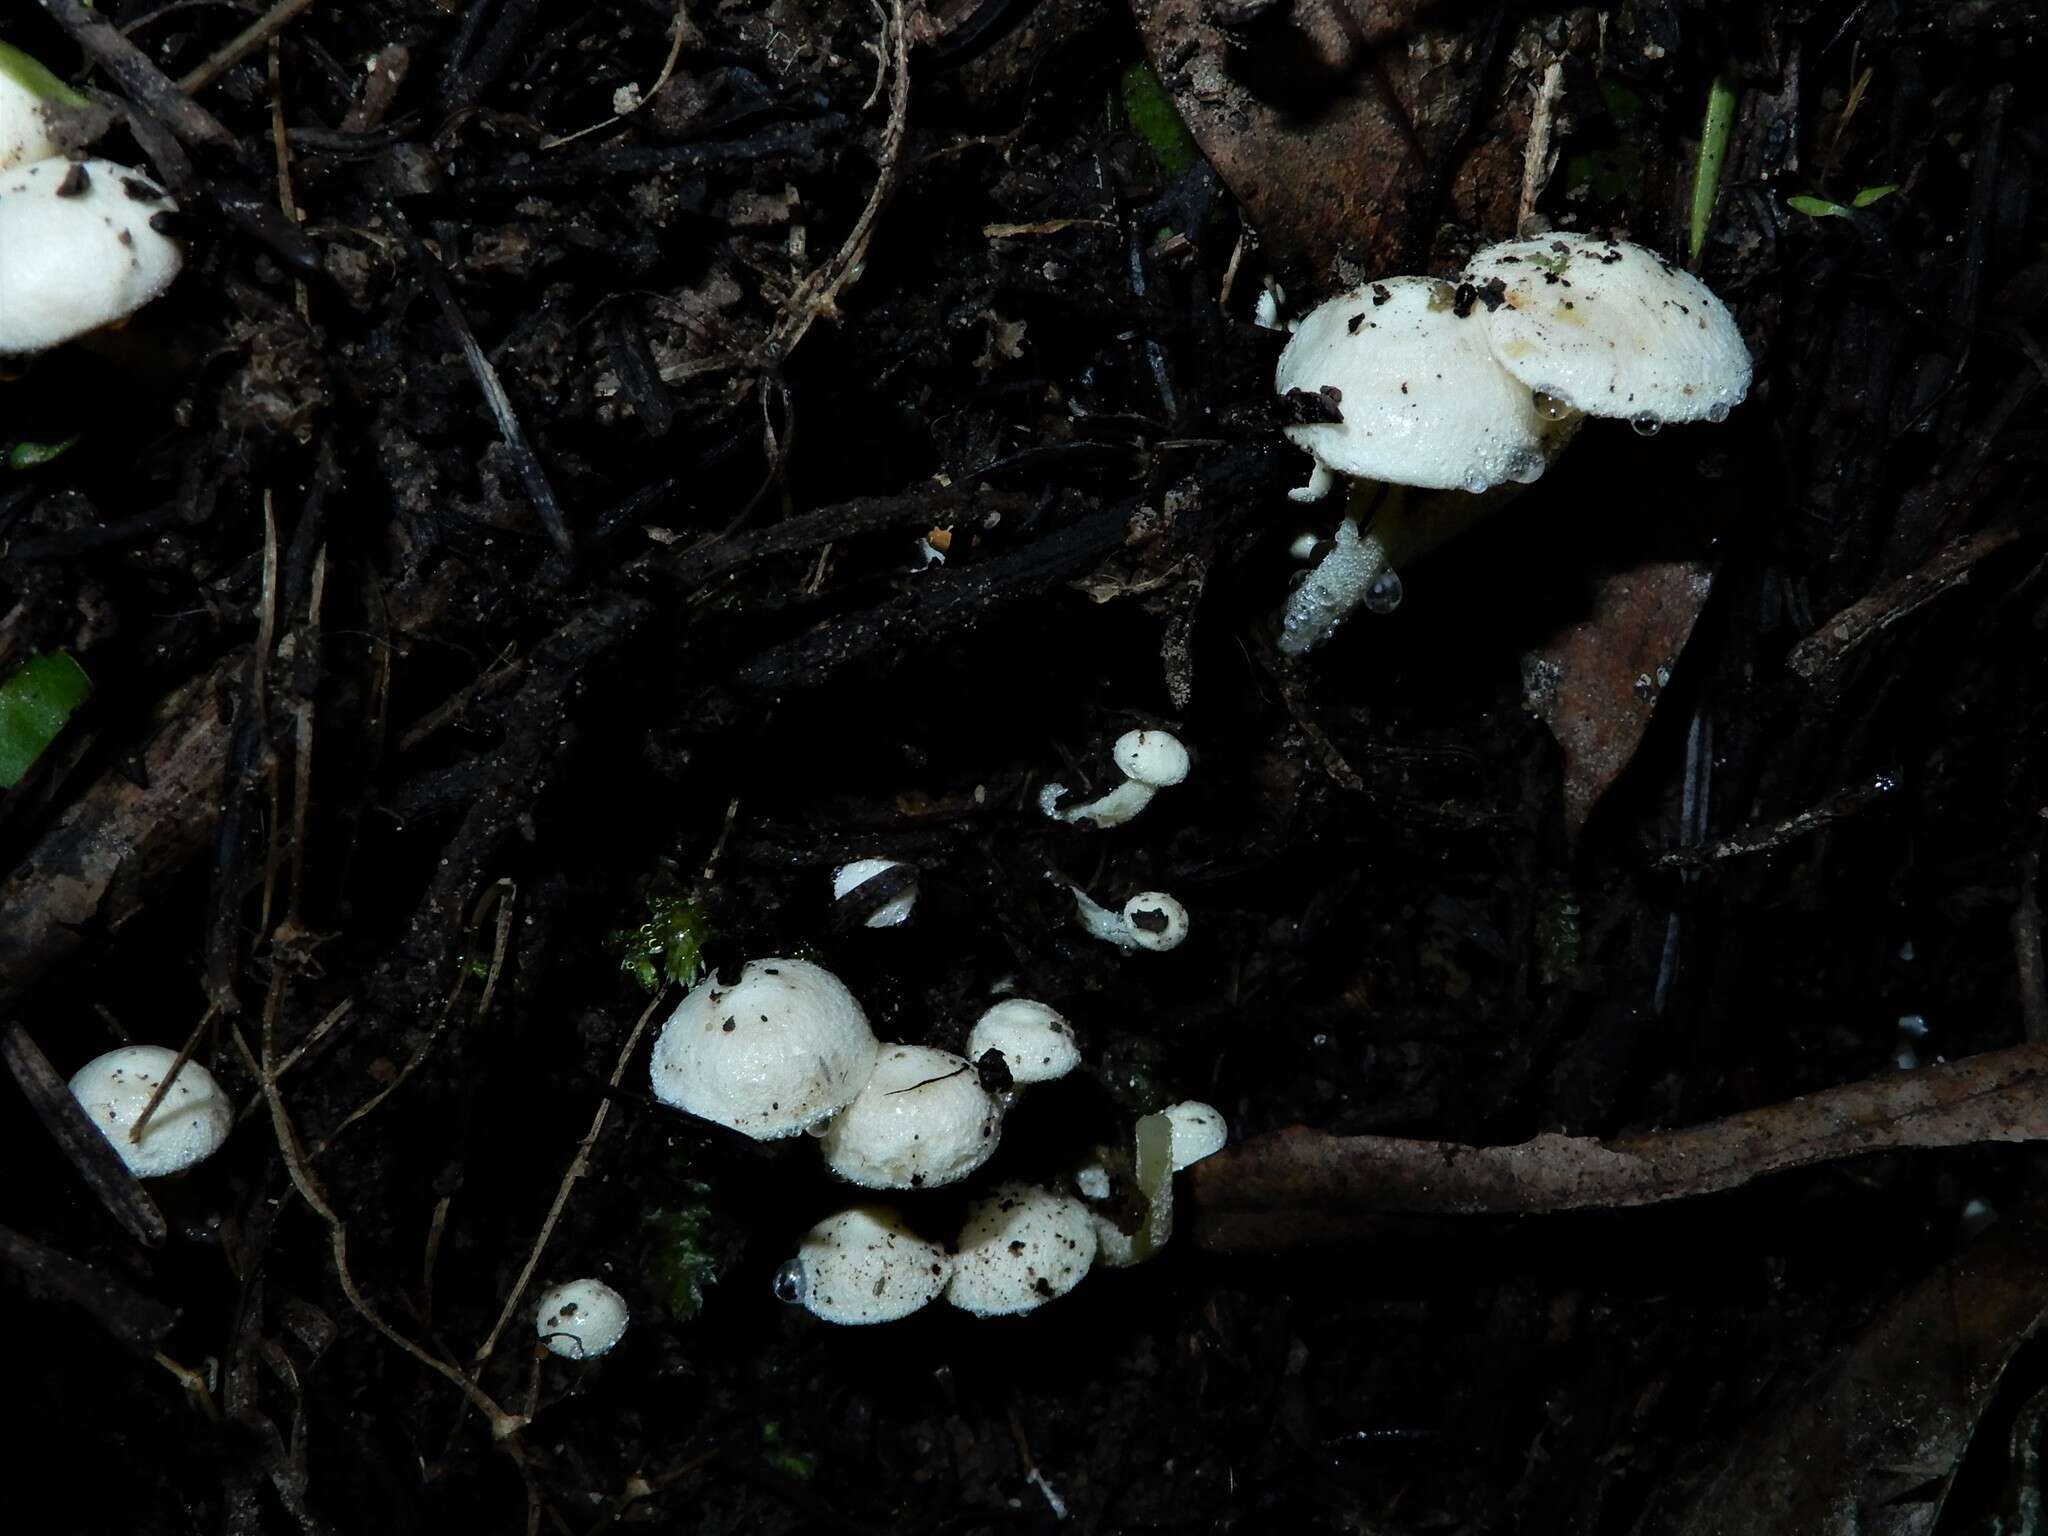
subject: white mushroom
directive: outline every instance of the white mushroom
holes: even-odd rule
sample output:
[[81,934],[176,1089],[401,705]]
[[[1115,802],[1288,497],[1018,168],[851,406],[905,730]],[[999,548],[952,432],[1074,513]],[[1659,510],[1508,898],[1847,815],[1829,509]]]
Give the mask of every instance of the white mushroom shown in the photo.
[[880,1047],[857,1001],[831,972],[803,960],[766,959],[747,962],[737,983],[725,985],[714,974],[687,994],[662,1029],[651,1054],[652,1088],[662,1102],[761,1140],[789,1136],[816,1125],[852,1103],[873,1072]]
[[1026,1085],[1060,1079],[1079,1065],[1080,1055],[1073,1028],[1060,1014],[1043,1003],[1022,999],[1007,999],[986,1010],[970,1032],[966,1053],[969,1060],[979,1062],[986,1051],[995,1050],[1001,1055],[1015,1084]]
[[1090,1213],[1080,1201],[1039,1187],[1007,1183],[970,1208],[956,1245],[955,1268],[945,1295],[952,1304],[978,1316],[1011,1315],[1030,1311],[1070,1291],[1085,1276],[1096,1256],[1097,1240]]
[[179,246],[155,227],[160,215],[176,213],[175,205],[145,174],[103,160],[45,159],[0,173],[0,322],[0,355],[37,353],[125,318],[166,290],[183,264]]
[[544,1292],[536,1305],[535,1325],[538,1338],[554,1355],[575,1360],[589,1359],[607,1353],[625,1334],[631,1314],[623,1295],[597,1278],[583,1278],[563,1283]]
[[1129,898],[1120,910],[1112,912],[1092,900],[1079,886],[1068,886],[1075,900],[1078,920],[1090,935],[1128,951],[1139,949],[1166,951],[1176,948],[1188,935],[1191,919],[1185,906],[1166,892],[1144,891]]
[[783,1300],[798,1303],[827,1323],[861,1325],[895,1321],[918,1310],[941,1294],[951,1276],[954,1261],[944,1248],[908,1230],[894,1211],[875,1205],[841,1211],[814,1226],[801,1242],[797,1255],[776,1274],[775,1293]]
[[1476,253],[1463,279],[1479,293],[1480,326],[1499,365],[1525,389],[1578,413],[1631,420],[1645,431],[1667,423],[1722,419],[1747,396],[1753,365],[1740,331],[1724,303],[1696,277],[1637,244],[1561,235],[1503,242]]
[[842,900],[872,880],[902,870],[904,882],[898,893],[879,905],[864,919],[864,926],[876,929],[899,926],[909,919],[918,895],[916,867],[901,861],[877,858],[850,861],[835,868],[832,877],[832,889],[835,900]]
[[70,1079],[69,1091],[137,1178],[155,1178],[182,1171],[212,1155],[224,1142],[233,1126],[234,1108],[210,1072],[198,1063],[187,1060],[150,1117],[138,1142],[130,1136],[144,1108],[175,1064],[179,1053],[166,1047],[139,1045],[119,1048],[91,1060]]
[[999,1144],[1002,1108],[983,1088],[972,1064],[951,1052],[915,1045],[884,1046],[869,1081],[847,1109],[828,1124],[820,1144],[829,1167],[841,1178],[867,1188],[894,1189],[931,1187],[955,1182],[981,1167]]
[[1170,1124],[1170,1160],[1174,1172],[1182,1170],[1222,1149],[1227,1141],[1227,1125],[1222,1114],[1210,1105],[1196,1101],[1184,1101],[1170,1106],[1163,1111]]
[[80,106],[88,100],[74,91],[32,56],[0,41],[0,171],[62,154],[63,146],[53,132],[52,108],[63,105]]
[[1040,806],[1045,814],[1069,823],[1086,821],[1102,829],[1124,824],[1145,809],[1157,791],[1184,782],[1192,764],[1186,748],[1173,734],[1162,730],[1137,730],[1124,733],[1114,744],[1111,756],[1127,782],[1092,801],[1065,808],[1059,803],[1068,792],[1064,785],[1050,782],[1040,790]]
[[1287,438],[1315,456],[1311,484],[1292,494],[1299,500],[1319,499],[1333,487],[1336,475],[1410,486],[1482,492],[1505,482],[1531,482],[1541,475],[1553,450],[1556,427],[1493,359],[1483,328],[1451,283],[1425,277],[1392,277],[1356,288],[1320,305],[1304,318],[1278,359],[1275,391],[1315,418],[1285,427]]

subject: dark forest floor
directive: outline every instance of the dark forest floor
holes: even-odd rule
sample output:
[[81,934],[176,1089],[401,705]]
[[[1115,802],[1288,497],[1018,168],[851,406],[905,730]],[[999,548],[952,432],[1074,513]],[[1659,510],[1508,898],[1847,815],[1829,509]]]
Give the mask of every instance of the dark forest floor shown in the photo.
[[[769,1280],[809,1224],[842,1202],[807,1144],[753,1144],[658,1107],[618,1053],[649,1000],[609,939],[672,899],[699,903],[713,964],[802,952],[835,968],[887,1038],[954,1046],[1003,979],[1075,1020],[1086,1067],[1020,1110],[989,1177],[1036,1175],[1184,1096],[1213,1101],[1242,1138],[1287,1125],[1487,1144],[1693,1123],[1933,1059],[2045,1042],[2037,874],[2048,827],[2048,620],[2044,43],[2033,6],[1880,4],[1434,9],[1460,154],[1498,125],[1529,35],[1562,48],[1565,122],[1541,214],[1680,254],[1700,117],[1717,73],[1741,102],[1702,273],[1744,321],[1758,383],[1729,422],[1644,436],[1599,424],[1511,511],[1404,573],[1405,601],[1295,666],[1271,642],[1296,534],[1332,519],[1285,499],[1305,471],[1269,396],[1280,337],[1250,319],[1268,277],[1302,308],[1391,248],[1440,273],[1498,236],[1423,158],[1423,197],[1324,247],[1297,225],[1251,240],[1237,200],[1126,108],[1140,28],[1103,0],[983,0],[913,23],[904,76],[870,6],[691,4],[672,74],[641,110],[607,124],[617,92],[661,76],[677,10],[665,0],[369,0],[318,4],[196,96],[233,139],[187,153],[188,271],[159,305],[0,384],[0,442],[80,442],[40,468],[0,471],[0,657],[68,649],[94,678],[94,700],[0,811],[0,1000],[64,1074],[125,1036],[198,1050],[250,1112],[217,1159],[153,1188],[171,1235],[153,1250],[122,1233],[17,1101],[0,1114],[0,1220],[117,1286],[99,1314],[15,1288],[4,1454],[22,1532],[1023,1531],[1190,1532],[2018,1532],[2039,1493],[2048,1240],[2039,1153],[2000,1145],[1862,1158],[1651,1211],[1407,1222],[1371,1240],[1219,1255],[1192,1220],[1167,1254],[1011,1323],[933,1309],[883,1329],[835,1329],[773,1299]],[[1626,769],[1575,828],[1560,749],[1524,701],[1524,657],[1591,610],[1600,574],[1675,559],[1711,567],[1714,586]],[[600,1363],[535,1362],[521,1310],[472,1389],[534,1418],[502,1443],[454,1383],[490,1334],[594,1111],[610,1117],[535,1276],[604,1275],[634,1302],[633,1331]],[[1035,809],[1040,784],[1104,776],[1108,741],[1139,724],[1170,724],[1196,753],[1194,776],[1117,833],[1055,825]],[[1054,871],[1107,899],[1163,887],[1195,914],[1182,950],[1127,958],[1081,935]],[[262,7],[101,0],[171,78],[203,61]],[[345,1242],[360,1307],[339,1284],[329,1226],[294,1189],[250,1061],[265,1039],[299,1056],[280,1092]],[[873,933],[832,910],[830,867],[878,853],[921,867],[916,919]],[[81,821],[137,846],[104,890],[68,886]],[[1820,810],[1817,828],[1681,870],[1659,856]],[[6,36],[82,80],[77,47],[32,5]],[[98,151],[141,164],[176,147],[145,120]],[[1898,187],[1846,218],[1786,205]],[[1835,617],[1868,598],[1885,622],[1834,644]],[[278,219],[279,142],[300,224]],[[494,413],[466,338],[504,386]],[[191,1397],[155,1353],[208,1377]]]

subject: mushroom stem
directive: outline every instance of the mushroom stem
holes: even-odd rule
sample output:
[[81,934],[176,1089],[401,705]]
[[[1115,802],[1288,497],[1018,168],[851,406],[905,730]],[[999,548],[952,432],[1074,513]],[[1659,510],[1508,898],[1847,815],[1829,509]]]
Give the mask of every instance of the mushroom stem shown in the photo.
[[1290,595],[1283,611],[1279,647],[1287,656],[1301,656],[1327,640],[1358,607],[1365,605],[1376,584],[1492,515],[1527,489],[1513,480],[1476,494],[1460,491],[1413,492],[1408,487],[1356,480],[1350,484],[1348,512],[1336,529],[1332,548]]

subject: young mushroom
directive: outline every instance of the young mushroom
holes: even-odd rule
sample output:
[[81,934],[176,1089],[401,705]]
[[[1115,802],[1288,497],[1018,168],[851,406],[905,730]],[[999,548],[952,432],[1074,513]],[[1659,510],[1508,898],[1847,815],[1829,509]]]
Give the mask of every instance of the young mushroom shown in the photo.
[[160,230],[178,210],[166,194],[142,173],[102,160],[44,159],[0,173],[0,333],[0,356],[35,354],[124,319],[161,294],[176,277],[184,260],[179,245]]
[[1076,902],[1077,918],[1090,935],[1128,952],[1139,948],[1161,953],[1178,947],[1186,938],[1192,923],[1185,905],[1167,893],[1147,890],[1130,897],[1118,911],[1112,912],[1092,900],[1079,886],[1068,886]]
[[980,1317],[1026,1313],[1070,1291],[1085,1275],[1096,1257],[1097,1241],[1090,1213],[1080,1201],[1042,1188],[1014,1183],[999,1186],[990,1196],[971,1207],[956,1244],[955,1267],[945,1295],[953,1305]]
[[1191,768],[1190,754],[1177,737],[1163,730],[1135,730],[1122,734],[1113,745],[1112,758],[1126,782],[1093,800],[1071,807],[1060,805],[1069,792],[1063,784],[1049,783],[1040,790],[1040,808],[1046,815],[1071,823],[1085,821],[1104,829],[1124,824],[1144,810],[1158,790],[1184,782]]
[[892,1209],[865,1205],[836,1213],[813,1227],[801,1241],[797,1255],[782,1266],[774,1280],[775,1295],[786,1303],[799,1304],[824,1321],[844,1325],[865,1325],[895,1321],[922,1308],[942,1292],[953,1272],[953,1260],[945,1248],[910,1231]]
[[622,1294],[595,1278],[580,1278],[554,1287],[543,1293],[536,1304],[535,1325],[539,1340],[553,1354],[576,1361],[604,1355],[620,1341],[627,1329],[631,1312]]
[[891,1045],[883,1048],[870,1078],[856,1098],[825,1129],[819,1144],[829,1167],[840,1178],[863,1187],[881,1189],[925,1188],[953,1183],[976,1171],[993,1153],[1000,1140],[1002,1106],[984,1088],[972,1064],[953,1053],[923,1046]]
[[880,1047],[857,1001],[830,971],[801,959],[766,959],[747,962],[736,984],[725,984],[714,974],[687,994],[662,1029],[651,1054],[652,1091],[664,1103],[758,1139],[784,1138],[818,1125],[851,1104],[873,1074]]
[[1055,1080],[1068,1074],[1081,1062],[1073,1028],[1058,1012],[1042,1003],[1014,997],[994,1004],[979,1017],[968,1038],[966,1058],[977,1063],[992,1049],[1002,1057],[1013,1083],[1023,1086]]
[[832,872],[832,891],[835,902],[858,902],[879,897],[878,901],[862,920],[864,927],[877,929],[899,926],[910,919],[918,894],[917,867],[901,861],[879,858],[866,858],[842,864]]
[[[1407,276],[1364,285],[1320,306],[1302,321],[1277,365],[1275,387],[1298,417],[1285,434],[1316,458],[1311,480],[1295,498],[1318,499],[1340,474],[1351,477],[1349,504],[1324,557],[1291,594],[1283,614],[1280,649],[1298,656],[1326,639],[1357,606],[1386,612],[1400,602],[1400,566],[1488,515],[1545,471],[1589,415],[1625,417],[1647,432],[1668,421],[1722,420],[1749,388],[1750,360],[1732,316],[1702,283],[1638,246],[1574,237],[1507,242],[1481,251],[1457,283]],[[1403,487],[1436,493],[1413,497]]]
[[0,171],[57,156],[67,148],[59,125],[62,115],[90,106],[89,99],[72,89],[31,55],[0,41]]
[[234,1109],[210,1071],[191,1060],[178,1069],[169,1089],[151,1112],[139,1140],[132,1133],[142,1113],[176,1063],[178,1052],[165,1047],[133,1044],[106,1053],[85,1064],[69,1081],[71,1093],[136,1178],[154,1178],[180,1172],[211,1156],[225,1141],[233,1125]]
[[1209,1105],[1198,1101],[1184,1101],[1169,1106],[1162,1112],[1168,1120],[1170,1141],[1169,1156],[1173,1171],[1180,1171],[1222,1149],[1227,1143],[1227,1125],[1221,1113]]

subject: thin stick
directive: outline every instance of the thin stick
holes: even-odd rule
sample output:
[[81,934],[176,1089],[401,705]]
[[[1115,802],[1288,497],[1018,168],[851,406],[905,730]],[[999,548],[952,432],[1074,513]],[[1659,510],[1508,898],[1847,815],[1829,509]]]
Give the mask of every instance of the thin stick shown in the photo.
[[[479,1366],[489,1359],[521,1301],[574,1186],[587,1170],[590,1157],[608,1117],[612,1101],[609,1096],[601,1099],[588,1132],[579,1145],[532,1246],[525,1263],[505,1301],[499,1317],[473,1358],[473,1364]],[[608,1087],[618,1089],[642,1034],[666,995],[666,988],[659,989],[633,1027],[619,1055]]]
[[1745,829],[1710,844],[1677,848],[1657,858],[1655,868],[1692,870],[1730,858],[1774,849],[1866,809],[1895,791],[1899,782],[1894,774],[1883,772],[1874,774],[1867,783],[1839,792],[1820,804],[1770,825]]
[[269,12],[252,23],[178,81],[178,88],[189,95],[197,95],[250,53],[269,42],[287,26],[315,4],[317,0],[281,0]]
[[1191,1177],[1192,1202],[1202,1245],[1220,1251],[1299,1247],[1362,1235],[1388,1214],[1521,1215],[1643,1206],[1732,1189],[1772,1173],[1878,1151],[2048,1139],[2048,1046],[2024,1045],[1852,1084],[1695,1126],[1609,1141],[1550,1134],[1513,1146],[1493,1147],[1371,1136],[1340,1137],[1297,1126],[1262,1136],[1196,1164]]
[[204,1033],[220,1012],[218,1005],[209,1004],[202,1017],[183,1045],[170,1068],[163,1076],[130,1129],[127,1138],[131,1143],[139,1145],[150,1119],[166,1097],[175,1079],[190,1059]]
[[124,93],[184,142],[233,147],[235,138],[216,118],[192,101],[179,86],[163,74],[147,56],[103,18],[76,0],[39,0],[44,10],[109,74]]
[[1833,668],[1860,645],[1898,624],[1926,604],[1967,582],[1976,563],[2019,538],[2020,530],[2011,524],[1992,527],[1947,545],[1922,566],[1846,608],[1792,648],[1786,663],[1797,676],[1810,679]]

